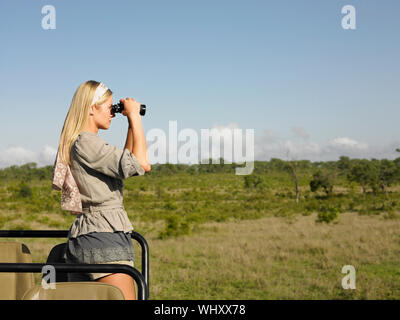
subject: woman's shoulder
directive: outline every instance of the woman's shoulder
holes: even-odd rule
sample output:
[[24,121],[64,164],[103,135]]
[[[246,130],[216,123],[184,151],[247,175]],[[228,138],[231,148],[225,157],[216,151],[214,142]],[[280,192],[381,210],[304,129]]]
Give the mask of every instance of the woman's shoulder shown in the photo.
[[75,146],[77,144],[83,145],[84,144],[90,143],[88,144],[99,143],[105,143],[105,141],[95,133],[87,131],[82,131],[75,140],[74,142]]
[[72,145],[71,152],[72,150],[75,152],[79,154],[83,153],[86,154],[95,152],[104,145],[107,144],[103,139],[96,134],[91,132],[86,131],[82,131],[75,140]]
[[77,140],[84,140],[102,140],[98,135],[98,134],[88,131],[83,131],[78,135]]

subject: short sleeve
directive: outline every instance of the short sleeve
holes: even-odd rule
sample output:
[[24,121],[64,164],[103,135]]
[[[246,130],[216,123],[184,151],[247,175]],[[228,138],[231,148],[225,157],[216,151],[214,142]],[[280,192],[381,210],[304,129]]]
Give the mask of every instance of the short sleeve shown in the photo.
[[136,157],[135,157],[133,153],[131,153],[129,149],[124,149],[121,159],[121,167],[123,174],[123,176],[127,178],[128,177],[135,175],[142,175],[146,174],[144,169],[140,164]]
[[75,155],[77,161],[93,169],[113,178],[125,179],[132,176],[139,175],[144,175],[145,171],[136,158],[133,153],[131,153],[129,149],[122,150],[114,146],[110,145],[96,135],[96,136],[85,137],[81,136],[75,141],[71,150],[71,153]]

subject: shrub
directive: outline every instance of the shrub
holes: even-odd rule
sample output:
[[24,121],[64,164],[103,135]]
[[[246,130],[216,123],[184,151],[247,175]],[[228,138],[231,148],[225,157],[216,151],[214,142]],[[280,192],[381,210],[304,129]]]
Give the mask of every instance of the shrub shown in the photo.
[[312,192],[316,192],[319,188],[323,188],[325,193],[328,195],[331,195],[333,191],[333,181],[334,179],[332,175],[324,171],[318,170],[313,176],[312,180],[310,182],[310,188]]
[[308,199],[306,205],[305,203],[305,207],[306,211],[311,212],[309,213],[317,211],[319,208],[319,202],[317,200],[313,199]]
[[398,213],[397,214],[395,210],[391,210],[385,213],[387,214],[384,214],[384,219],[399,219],[400,217],[400,215]]
[[267,184],[263,183],[263,179],[259,176],[252,174],[250,175],[248,175],[244,176],[244,187],[247,188],[251,188],[266,187],[266,185]]
[[166,225],[164,229],[160,232],[159,237],[160,239],[164,239],[170,237],[184,235],[186,235],[190,233],[190,226],[188,222],[184,220],[179,216],[175,215],[171,215],[167,217],[166,221]]
[[170,201],[169,201],[165,204],[164,208],[167,210],[175,210],[179,207],[176,204]]
[[324,222],[329,223],[333,221],[338,218],[338,214],[340,211],[340,209],[335,207],[322,206],[321,205],[320,210],[318,213],[318,217],[316,221],[316,222],[320,223]]
[[26,183],[22,182],[19,186],[18,191],[18,197],[23,198],[31,198],[33,194],[32,190]]
[[348,205],[348,210],[350,211],[354,211],[356,206],[356,205],[355,201],[350,201]]

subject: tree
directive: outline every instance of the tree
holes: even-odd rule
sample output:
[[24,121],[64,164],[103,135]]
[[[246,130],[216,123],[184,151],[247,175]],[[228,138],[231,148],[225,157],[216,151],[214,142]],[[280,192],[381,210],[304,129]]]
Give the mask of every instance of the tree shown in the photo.
[[321,169],[314,173],[312,180],[310,182],[310,188],[312,192],[316,192],[319,188],[322,188],[327,195],[330,196],[333,192],[333,187],[336,174],[329,173],[327,170],[322,171]]
[[383,159],[379,162],[378,169],[378,176],[377,183],[382,192],[386,192],[385,193],[387,197],[387,188],[391,186],[394,182],[398,181],[399,178],[398,173],[399,173],[398,168],[394,162],[387,159]]
[[271,158],[269,162],[270,166],[272,169],[276,169],[282,171],[286,170],[287,169],[287,165],[286,165],[285,161],[282,160],[278,158]]
[[[284,165],[284,169],[290,173],[293,179],[294,183],[296,198],[296,203],[299,203],[300,197],[299,185],[298,180],[298,170],[300,165],[299,161],[296,161],[292,159],[292,161],[286,161],[286,163]],[[287,158],[289,158],[289,153],[290,151],[288,149],[287,154]]]
[[340,175],[345,176],[347,176],[351,168],[351,161],[349,157],[345,156],[341,156],[339,159],[339,161],[337,163],[337,167],[340,171]]
[[355,160],[353,165],[348,174],[348,179],[355,182],[359,183],[363,190],[364,195],[368,186],[371,186],[374,190],[374,184],[376,183],[378,175],[378,171],[376,167],[372,162],[366,159],[359,160]]
[[296,203],[299,203],[300,195],[298,179],[298,174],[299,162],[297,161],[289,161],[288,160],[286,168],[290,173],[293,179],[295,188],[296,199]]

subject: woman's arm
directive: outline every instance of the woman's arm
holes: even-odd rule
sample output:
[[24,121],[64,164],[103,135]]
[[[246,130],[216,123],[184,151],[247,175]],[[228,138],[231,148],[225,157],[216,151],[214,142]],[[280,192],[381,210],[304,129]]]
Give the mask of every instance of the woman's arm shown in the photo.
[[133,152],[133,138],[132,134],[131,125],[128,117],[128,121],[129,125],[127,134],[126,141],[124,149],[128,149],[131,152]]
[[125,147],[131,151],[137,159],[146,172],[150,172],[151,168],[148,158],[146,141],[142,126],[141,115],[129,114],[128,119],[129,125]]
[[114,146],[112,146],[107,143],[97,135],[82,135],[73,143],[71,150],[71,156],[82,165],[104,174],[105,175],[120,179],[124,179],[136,175],[144,175],[145,171],[138,159],[128,149],[122,150]]

